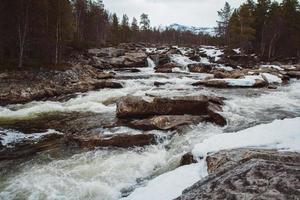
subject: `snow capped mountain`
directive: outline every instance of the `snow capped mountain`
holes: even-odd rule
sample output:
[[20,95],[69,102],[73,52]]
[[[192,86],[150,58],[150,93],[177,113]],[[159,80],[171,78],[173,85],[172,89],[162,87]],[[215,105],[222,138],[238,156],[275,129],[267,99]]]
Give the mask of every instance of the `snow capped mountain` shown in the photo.
[[216,35],[215,30],[214,28],[208,27],[201,27],[187,26],[175,23],[170,25],[167,28],[176,30],[181,31],[190,31],[196,34],[202,33],[205,34],[212,35],[210,36],[214,36]]

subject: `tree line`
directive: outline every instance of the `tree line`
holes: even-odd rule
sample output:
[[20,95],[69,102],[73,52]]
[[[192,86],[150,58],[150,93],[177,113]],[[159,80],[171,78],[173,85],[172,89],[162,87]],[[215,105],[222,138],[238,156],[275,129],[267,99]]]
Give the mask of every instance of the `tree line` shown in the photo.
[[127,42],[143,42],[154,43],[175,44],[179,45],[188,44],[208,44],[216,40],[207,35],[197,34],[189,32],[183,32],[167,29],[151,28],[148,14],[142,14],[140,17],[140,24],[135,17],[129,22],[128,15],[123,15],[121,20],[114,14],[110,14],[104,7],[102,0],[6,0],[2,0],[0,4],[0,64],[16,66],[30,65],[53,64],[57,65],[64,62],[73,50],[83,50],[89,48],[107,46]]
[[282,57],[300,57],[300,3],[296,0],[283,0],[280,4],[276,1],[266,0],[258,0],[256,4],[253,0],[249,0],[237,9],[232,10],[229,4],[226,1],[224,8],[218,12],[220,20],[218,22],[218,35],[221,40],[221,44],[226,45],[230,48],[236,48],[240,47],[244,52],[249,53],[253,52],[260,56],[264,59],[269,60]]

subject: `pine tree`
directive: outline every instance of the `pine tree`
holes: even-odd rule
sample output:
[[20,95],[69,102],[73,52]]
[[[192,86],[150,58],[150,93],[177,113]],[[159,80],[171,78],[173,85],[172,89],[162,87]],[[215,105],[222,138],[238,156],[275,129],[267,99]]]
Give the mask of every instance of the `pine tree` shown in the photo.
[[240,7],[239,14],[239,18],[241,31],[240,32],[241,48],[246,52],[251,51],[253,47],[252,42],[254,41],[256,32],[254,28],[254,24],[255,18],[253,11],[253,4],[250,2],[244,4]]
[[121,26],[122,42],[128,42],[130,37],[131,37],[130,33],[129,20],[128,16],[125,13],[122,18]]
[[231,15],[232,10],[231,7],[227,1],[224,6],[224,8],[219,11],[218,10],[218,15],[220,19],[221,20],[217,21],[218,25],[217,32],[219,37],[223,39],[221,40],[224,40],[226,45],[230,42],[229,41],[228,27]]
[[147,14],[143,13],[140,17],[140,22],[141,30],[144,31],[150,30],[150,23],[149,16]]
[[111,40],[110,38],[111,43],[115,45],[119,43],[120,41],[120,31],[119,20],[116,14],[114,13],[111,17]]
[[136,18],[133,18],[132,21],[131,25],[132,41],[137,41],[138,39],[139,32],[139,28],[138,23]]
[[228,27],[229,37],[229,47],[231,48],[235,48],[240,47],[240,43],[241,39],[240,40],[241,30],[240,26],[241,27],[240,23],[238,10],[234,10],[230,19]]
[[269,14],[271,6],[271,1],[269,0],[258,0],[258,2],[255,9],[255,26],[256,32],[255,47],[259,50],[258,54],[259,53],[262,55],[264,55],[267,47],[266,40],[267,35],[269,30],[267,30],[267,24],[269,16]]

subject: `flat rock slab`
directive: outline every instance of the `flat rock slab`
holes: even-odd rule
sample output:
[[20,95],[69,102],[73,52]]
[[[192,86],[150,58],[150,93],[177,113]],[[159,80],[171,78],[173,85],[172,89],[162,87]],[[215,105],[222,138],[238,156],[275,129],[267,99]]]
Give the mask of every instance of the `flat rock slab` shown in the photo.
[[185,125],[196,124],[206,120],[208,117],[199,116],[183,115],[164,115],[160,116],[156,116],[144,119],[141,119],[131,120],[125,124],[130,127],[136,129],[145,130],[143,131],[154,130],[175,130]]
[[300,193],[299,189],[300,183],[300,153],[284,152],[280,152],[268,150],[240,149],[234,149],[236,150],[222,151],[207,157],[208,169],[210,175],[205,179],[200,181],[184,191],[183,194],[176,200],[215,199],[299,199]]
[[[226,125],[226,121],[221,115],[216,112],[222,112],[223,99],[218,97],[197,96],[185,97],[180,97],[166,98],[156,97],[148,101],[140,97],[131,96],[127,96],[120,99],[117,104],[117,117],[123,119],[138,119],[141,121],[131,121],[130,125],[141,128],[150,129],[159,129],[164,130],[171,129],[177,127],[181,125],[194,123],[202,121],[206,121],[213,122],[217,124],[222,126]],[[189,117],[183,115],[191,115]],[[199,117],[192,117],[197,116]]]
[[70,144],[74,144],[82,148],[107,147],[116,147],[125,148],[136,147],[140,147],[157,143],[156,140],[156,136],[153,134],[137,134],[133,135],[127,134],[119,134],[117,135],[108,135],[104,136],[98,135],[69,135],[65,137],[65,139],[66,143]]

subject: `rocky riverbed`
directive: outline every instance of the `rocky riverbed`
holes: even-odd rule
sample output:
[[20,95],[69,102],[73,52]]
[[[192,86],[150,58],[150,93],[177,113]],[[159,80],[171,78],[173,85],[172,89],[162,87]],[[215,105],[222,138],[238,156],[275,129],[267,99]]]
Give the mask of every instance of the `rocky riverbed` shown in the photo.
[[[0,73],[0,199],[153,199],[192,199],[234,197],[239,199],[254,198],[253,193],[257,193],[260,198],[274,197],[274,193],[282,199],[299,198],[299,154],[300,140],[299,136],[300,98],[300,65],[292,62],[263,63],[254,55],[243,55],[237,50],[228,51],[210,46],[192,47],[148,47],[138,44],[123,44],[115,48],[91,49],[82,54],[74,56],[66,69],[56,70],[37,70]],[[275,179],[270,185],[268,177],[279,175],[291,183],[285,190],[278,190],[279,181]],[[239,187],[238,183],[249,184],[248,189]],[[293,177],[286,177],[286,173],[292,173]],[[248,173],[247,168],[254,168]],[[239,171],[243,176],[236,176]]]

